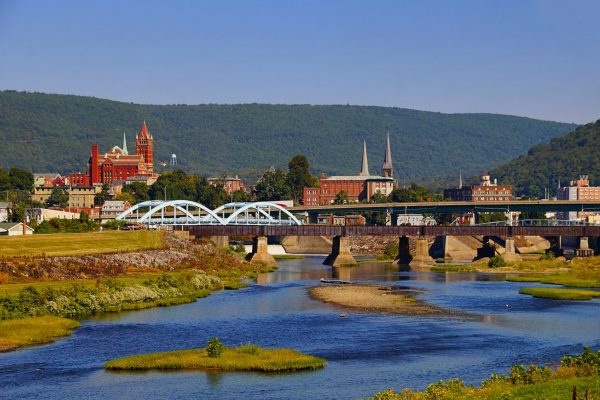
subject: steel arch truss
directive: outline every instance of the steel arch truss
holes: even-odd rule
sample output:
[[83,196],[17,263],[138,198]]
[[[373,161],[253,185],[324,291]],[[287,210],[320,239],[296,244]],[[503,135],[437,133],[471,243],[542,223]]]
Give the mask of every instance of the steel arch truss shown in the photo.
[[301,225],[301,222],[286,209],[280,205],[269,202],[239,203],[229,203],[212,210],[201,204],[187,200],[177,200],[165,201],[153,200],[140,203],[130,208],[116,217],[117,220],[146,224],[167,225],[210,225],[214,224],[221,225]]

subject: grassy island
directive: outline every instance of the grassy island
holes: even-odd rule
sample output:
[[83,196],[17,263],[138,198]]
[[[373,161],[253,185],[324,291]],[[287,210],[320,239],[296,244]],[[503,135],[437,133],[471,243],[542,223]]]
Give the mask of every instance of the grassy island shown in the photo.
[[105,364],[105,368],[111,370],[128,370],[132,371],[149,370],[167,370],[188,369],[234,371],[283,372],[318,369],[325,366],[326,360],[304,354],[291,349],[265,349],[256,345],[248,344],[233,348],[225,347],[221,357],[210,357],[206,349],[195,349],[137,355],[110,361]]
[[71,335],[72,330],[80,326],[77,321],[65,318],[46,316],[42,317],[13,320],[0,321],[0,352],[13,350],[20,347],[53,342],[58,338]]
[[520,294],[525,294],[540,298],[559,300],[591,300],[594,298],[600,298],[600,291],[556,288],[524,288],[519,291]]

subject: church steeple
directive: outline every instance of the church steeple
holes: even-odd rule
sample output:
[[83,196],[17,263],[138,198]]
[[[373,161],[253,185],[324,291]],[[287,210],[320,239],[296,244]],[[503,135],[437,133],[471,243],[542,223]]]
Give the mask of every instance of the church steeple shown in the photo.
[[145,119],[136,138],[136,155],[142,155],[148,171],[153,172],[153,138],[149,131]]
[[366,141],[363,141],[363,145],[362,162],[362,166],[361,171],[359,175],[362,176],[370,176],[368,164],[367,155],[366,145]]
[[123,154],[128,155],[128,152],[126,140],[126,135],[124,131],[123,136],[123,146],[122,148]]
[[383,166],[382,167],[382,172],[384,177],[393,177],[393,165],[391,151],[390,138],[389,133],[388,131],[387,137],[386,148]]

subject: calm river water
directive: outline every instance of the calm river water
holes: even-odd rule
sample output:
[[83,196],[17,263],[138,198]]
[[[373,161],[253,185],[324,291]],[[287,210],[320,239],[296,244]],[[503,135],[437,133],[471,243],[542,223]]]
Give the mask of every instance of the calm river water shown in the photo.
[[[342,278],[425,289],[421,298],[437,305],[476,314],[476,318],[438,317],[409,317],[393,315],[351,313],[340,319],[340,308],[309,299],[306,288],[317,284],[321,277],[339,276],[331,268],[321,265],[323,257],[309,257],[302,260],[281,260],[279,271],[259,277],[259,283],[238,291],[223,291],[186,305],[107,315],[83,321],[82,326],[70,337],[49,345],[34,347],[0,355],[0,398],[5,399],[283,399],[350,399],[370,396],[389,387],[400,389],[404,387],[423,388],[430,382],[459,376],[471,383],[478,383],[492,372],[506,373],[508,367],[517,363],[556,363],[562,354],[581,352],[584,345],[600,347],[600,301],[572,302],[544,300],[517,294],[520,287],[537,285],[505,282],[489,275],[404,272],[392,266],[368,264],[342,272]],[[103,371],[102,364],[108,360],[134,354],[205,346],[208,338],[219,336],[227,346],[251,342],[267,347],[289,347],[327,359],[327,367],[318,371],[289,374],[179,372],[115,373]]]

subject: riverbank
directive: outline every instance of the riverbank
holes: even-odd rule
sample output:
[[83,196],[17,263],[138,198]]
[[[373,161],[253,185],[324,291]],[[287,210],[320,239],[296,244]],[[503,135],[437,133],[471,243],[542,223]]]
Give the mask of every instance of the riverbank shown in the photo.
[[0,321],[0,352],[7,352],[21,347],[33,345],[51,343],[59,338],[71,335],[72,331],[80,326],[79,322],[69,319],[57,317],[46,316],[44,317],[28,318],[13,320]]
[[[239,256],[216,247],[212,242],[205,240],[186,240],[167,232],[152,232],[151,239],[159,236],[161,249],[142,251],[74,256],[41,257],[3,257],[0,261],[0,321],[12,320],[21,321],[29,317],[51,317],[80,318],[107,312],[114,312],[188,303],[222,289],[237,289],[246,286],[244,280],[255,279],[259,272],[269,272],[274,269],[246,262]],[[13,338],[22,338],[22,342],[30,344],[29,335],[19,324],[9,324],[4,326],[5,333]],[[90,234],[44,235],[45,236],[69,236],[75,244],[89,239]],[[53,245],[54,251],[69,251],[70,246],[60,239]],[[96,240],[106,237],[102,234],[93,234]],[[60,334],[51,336],[56,339]],[[61,331],[66,335],[69,331]]]
[[206,349],[194,349],[138,355],[132,356],[110,361],[104,364],[106,369],[117,371],[171,370],[191,369],[204,370],[235,371],[278,372],[289,372],[305,370],[315,370],[324,367],[326,363],[324,359],[304,354],[291,349],[265,349],[253,344],[247,344],[237,347],[225,347],[222,354],[217,357],[210,357]]
[[535,400],[540,399],[572,400],[595,399],[600,395],[600,351],[593,352],[587,347],[582,354],[573,357],[567,356],[562,358],[560,366],[555,370],[548,367],[515,365],[511,368],[508,375],[501,375],[493,374],[478,387],[467,385],[459,378],[449,380],[431,384],[423,391],[414,391],[410,389],[405,389],[401,392],[396,392],[391,389],[377,394],[368,400],[411,400],[466,399],[487,399],[491,400],[510,399]]
[[431,305],[421,300],[415,298],[415,291],[401,288],[386,286],[356,285],[333,285],[331,286],[322,286],[314,287],[309,289],[309,295],[313,298],[324,302],[333,304],[358,311],[367,312],[375,312],[394,313],[406,315],[446,315],[451,313],[451,311]]

